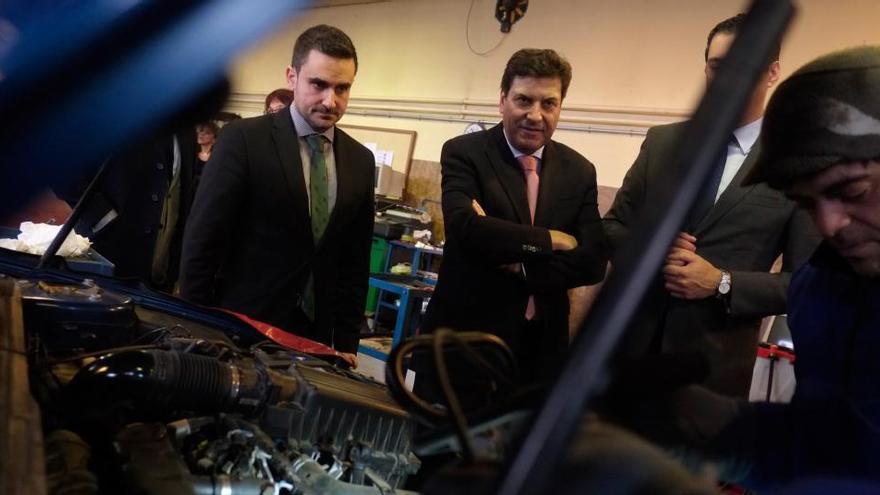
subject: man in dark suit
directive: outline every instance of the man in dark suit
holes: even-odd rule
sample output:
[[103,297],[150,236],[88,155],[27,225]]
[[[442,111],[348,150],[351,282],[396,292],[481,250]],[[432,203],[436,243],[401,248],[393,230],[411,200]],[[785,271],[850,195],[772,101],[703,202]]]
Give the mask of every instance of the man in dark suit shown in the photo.
[[181,285],[181,296],[196,303],[224,307],[333,346],[354,367],[367,289],[374,209],[373,182],[375,161],[370,151],[334,126],[346,109],[357,68],[356,50],[348,36],[337,28],[320,24],[305,31],[296,41],[286,79],[296,95],[293,105],[277,113],[232,122],[223,130],[203,174],[184,239]]
[[[183,232],[195,191],[194,166],[196,155],[195,133],[190,125],[185,130],[169,133],[141,142],[131,144],[124,150],[111,157],[93,195],[88,200],[80,220],[76,226],[76,231],[92,240],[94,249],[115,265],[114,274],[121,277],[135,277],[154,289],[171,292],[177,280]],[[55,192],[71,204],[76,204],[92,177],[84,176],[81,182],[72,187],[56,186]]]
[[[752,167],[758,152],[757,141],[762,121],[766,94],[779,77],[778,49],[753,93],[723,156],[719,157],[713,176],[692,210],[682,232],[671,249],[662,273],[640,307],[629,332],[626,353],[635,356],[656,352],[697,351],[708,357],[713,368],[706,385],[723,394],[747,396],[754,363],[760,318],[785,312],[786,293],[792,270],[806,261],[818,243],[818,237],[808,216],[780,193],[764,185],[742,186],[742,180]],[[630,227],[642,209],[648,191],[668,169],[677,139],[686,123],[678,123],[650,129],[638,155],[604,220],[604,227],[614,251],[627,240]],[[705,55],[707,80],[711,78],[731,43],[743,16],[739,15],[719,23],[709,34]],[[771,266],[781,253],[783,258],[782,273],[769,273]]]
[[430,331],[442,326],[461,331],[484,331],[500,336],[514,351],[527,377],[549,376],[564,357],[568,341],[568,288],[599,282],[603,277],[606,263],[606,245],[597,208],[596,172],[592,164],[575,151],[551,139],[571,77],[570,64],[552,50],[524,49],[514,54],[508,62],[501,83],[500,108],[502,123],[488,130],[457,137],[445,143],[441,154],[443,211],[447,241],[435,293],[430,300],[423,329]]

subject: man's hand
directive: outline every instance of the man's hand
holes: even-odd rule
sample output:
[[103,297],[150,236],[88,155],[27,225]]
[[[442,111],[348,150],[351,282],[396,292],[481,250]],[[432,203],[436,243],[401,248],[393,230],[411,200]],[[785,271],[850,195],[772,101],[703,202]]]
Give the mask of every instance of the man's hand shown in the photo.
[[565,251],[572,250],[578,247],[578,242],[574,237],[564,232],[553,230],[549,230],[551,238],[552,250]]
[[[696,252],[696,239],[697,238],[686,232],[680,232],[678,236],[675,240],[670,250],[670,256],[675,249],[681,249],[692,252]],[[667,263],[669,263],[669,259],[667,257]]]
[[690,234],[686,232],[680,232],[673,244],[673,248],[679,248],[687,250],[692,252],[696,252],[696,244],[697,238]]
[[358,366],[358,362],[356,354],[341,352],[339,352],[339,356],[349,365],[351,369],[356,369]]
[[486,216],[485,212],[481,206],[477,201],[478,200],[474,199],[472,201],[472,208],[476,213],[479,216]]
[[508,264],[504,264],[499,266],[500,269],[510,272],[517,275],[521,273],[521,263],[512,263]]
[[715,295],[721,279],[721,271],[694,252],[686,249],[673,247],[663,271],[666,283],[665,287],[674,297],[691,300],[702,299]]
[[[577,245],[577,241],[571,236],[564,233],[550,230],[550,232],[554,250],[563,250],[574,249]],[[516,274],[521,273],[521,263],[511,263],[499,266],[500,269]],[[554,239],[554,232],[563,236],[569,237],[570,241],[564,241],[567,246],[573,243],[573,247],[557,247],[556,241]],[[473,199],[472,202],[472,208],[478,216],[486,216],[485,212],[477,200]]]
[[[552,250],[567,251],[577,248],[578,244],[577,240],[572,236],[564,232],[553,230],[549,230],[551,238]],[[479,203],[474,199],[472,202],[472,208],[478,216],[486,216],[485,212]],[[501,268],[518,273],[518,264],[513,265],[505,265]]]

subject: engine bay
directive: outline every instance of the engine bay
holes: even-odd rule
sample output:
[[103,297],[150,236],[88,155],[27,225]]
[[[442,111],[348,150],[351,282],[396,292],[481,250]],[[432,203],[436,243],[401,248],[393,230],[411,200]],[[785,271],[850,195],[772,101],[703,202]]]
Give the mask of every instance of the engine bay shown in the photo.
[[[4,344],[0,360],[5,373],[17,374],[1,414],[24,428],[15,438],[30,438],[17,462],[22,465],[20,493],[30,493],[44,461],[47,493],[225,494],[408,493],[400,489],[408,477],[419,470],[420,462],[413,452],[414,419],[390,397],[386,386],[320,359],[261,338],[255,344],[193,318],[146,307],[89,279],[79,283],[53,283],[0,276],[1,320]],[[31,412],[22,410],[34,402]]]

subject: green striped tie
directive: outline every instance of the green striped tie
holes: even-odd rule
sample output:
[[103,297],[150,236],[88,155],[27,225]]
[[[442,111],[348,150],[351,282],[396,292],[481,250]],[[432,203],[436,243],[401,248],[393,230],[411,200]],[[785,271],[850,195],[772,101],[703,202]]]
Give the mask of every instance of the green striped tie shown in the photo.
[[306,137],[307,142],[311,150],[310,159],[310,211],[312,231],[315,244],[317,245],[325,230],[330,216],[329,206],[328,175],[326,163],[325,143],[329,140],[322,134],[313,134]]
[[[328,176],[325,147],[329,140],[322,134],[313,134],[305,137],[310,149],[310,176],[309,180],[311,225],[314,243],[317,245],[324,233],[330,217]],[[314,322],[315,314],[314,272],[312,273],[307,281],[302,300],[302,308],[307,317]]]

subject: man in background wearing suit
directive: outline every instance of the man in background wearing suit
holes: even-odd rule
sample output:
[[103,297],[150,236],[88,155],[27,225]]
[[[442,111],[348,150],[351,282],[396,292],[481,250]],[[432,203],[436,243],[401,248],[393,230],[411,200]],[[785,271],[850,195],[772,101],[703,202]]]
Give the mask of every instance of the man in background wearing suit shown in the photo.
[[[177,125],[178,131],[164,130],[153,137],[131,143],[110,158],[102,175],[86,204],[82,216],[76,226],[76,231],[92,240],[94,249],[114,264],[114,275],[127,278],[134,277],[154,289],[172,293],[177,282],[183,233],[196,188],[196,142],[193,125]],[[73,205],[80,199],[93,177],[93,173],[88,173],[72,186],[55,186],[55,193]]]
[[459,331],[484,331],[500,336],[511,348],[519,361],[525,378],[549,377],[565,356],[568,340],[569,288],[595,283],[603,278],[606,264],[606,245],[597,208],[596,172],[594,166],[576,151],[551,140],[571,78],[571,65],[553,50],[525,49],[516,52],[508,62],[501,83],[500,111],[503,123],[485,131],[459,136],[445,143],[441,154],[442,176],[442,204],[447,239],[436,289],[428,306],[423,331],[446,327]]
[[292,105],[281,112],[232,122],[223,131],[202,177],[184,239],[181,295],[192,302],[231,309],[334,347],[354,367],[364,311],[374,214],[373,182],[375,161],[371,152],[335,126],[345,112],[357,69],[357,56],[351,39],[338,28],[319,24],[298,36],[286,77],[296,96]]
[[[717,392],[737,396],[747,396],[754,364],[760,319],[768,315],[785,313],[786,293],[792,271],[808,259],[819,239],[808,216],[780,193],[764,185],[742,186],[742,180],[752,167],[758,152],[757,140],[762,123],[766,94],[779,78],[778,48],[756,87],[724,154],[720,156],[712,176],[691,211],[682,232],[671,249],[662,273],[646,296],[630,328],[626,351],[631,356],[660,352],[700,352],[708,358],[713,368],[706,384]],[[650,128],[634,165],[629,170],[610,210],[604,219],[604,227],[614,251],[626,241],[631,226],[643,208],[661,206],[644,204],[647,193],[669,168],[677,139],[686,122]],[[729,48],[743,18],[741,14],[720,23],[710,32],[705,53],[705,74],[709,81]],[[768,273],[780,253],[783,258],[782,273]]]

